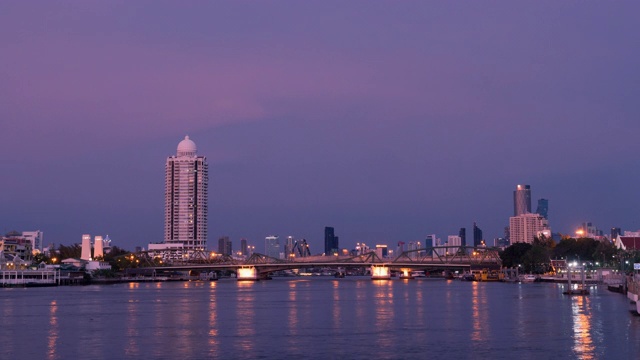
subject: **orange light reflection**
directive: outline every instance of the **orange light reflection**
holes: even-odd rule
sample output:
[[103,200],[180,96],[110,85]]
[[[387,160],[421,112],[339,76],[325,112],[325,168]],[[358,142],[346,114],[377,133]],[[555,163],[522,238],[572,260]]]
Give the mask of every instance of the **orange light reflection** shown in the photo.
[[57,304],[56,300],[53,300],[50,305],[50,315],[49,328],[50,328],[48,336],[48,352],[47,354],[49,359],[56,359],[58,358],[56,350],[57,341],[59,334],[58,324],[57,317],[56,312],[57,314]]
[[595,353],[594,355],[595,348],[591,336],[591,325],[592,321],[591,316],[591,309],[589,299],[583,296],[577,296],[573,298],[572,309],[573,321],[574,343],[573,350],[580,359],[585,360],[589,360],[594,359]]

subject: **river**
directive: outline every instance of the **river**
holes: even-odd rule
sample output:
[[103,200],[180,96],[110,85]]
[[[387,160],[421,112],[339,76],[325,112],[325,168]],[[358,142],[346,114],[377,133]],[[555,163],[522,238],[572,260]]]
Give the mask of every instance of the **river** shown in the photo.
[[312,278],[276,278],[270,281],[241,282],[225,279],[215,282],[177,282],[0,289],[0,359],[211,359],[486,359],[637,359],[640,355],[640,317],[632,315],[626,296],[607,291],[603,286],[591,288],[591,295],[570,297],[563,295],[563,285],[546,283],[520,284],[464,282],[449,280],[393,280],[373,281],[367,278],[348,277],[343,279],[316,277]]

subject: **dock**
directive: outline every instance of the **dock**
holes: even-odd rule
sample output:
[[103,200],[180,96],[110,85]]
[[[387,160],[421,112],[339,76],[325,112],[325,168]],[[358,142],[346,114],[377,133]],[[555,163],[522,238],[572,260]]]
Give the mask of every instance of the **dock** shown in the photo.
[[2,270],[0,273],[0,287],[31,287],[52,286],[56,286],[60,284],[60,275],[59,271],[53,270]]

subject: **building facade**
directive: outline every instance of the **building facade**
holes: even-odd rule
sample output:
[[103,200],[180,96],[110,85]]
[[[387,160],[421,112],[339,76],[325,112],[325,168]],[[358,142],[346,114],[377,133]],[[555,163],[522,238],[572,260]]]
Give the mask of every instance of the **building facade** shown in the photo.
[[447,239],[447,246],[462,246],[462,240],[461,236],[451,235],[449,235]]
[[185,251],[206,250],[207,232],[208,192],[208,165],[204,156],[197,156],[196,144],[186,136],[177,146],[177,155],[168,157],[166,162],[165,181],[165,230],[164,242],[168,244],[182,244]]
[[474,221],[473,227],[473,231],[474,247],[480,246],[484,246],[485,245],[483,239],[483,234],[482,230],[478,227],[476,223]]
[[547,199],[542,198],[538,200],[538,203],[536,213],[537,213],[542,216],[546,219],[548,219],[548,212],[549,206],[548,199]]
[[530,185],[517,185],[516,189],[513,194],[514,200],[514,216],[518,216],[524,214],[531,213],[531,192]]
[[466,246],[466,228],[462,227],[459,231],[459,236],[461,239],[461,246]]
[[248,251],[247,240],[244,238],[243,237],[240,241],[240,252],[242,256],[246,256],[248,255]]
[[231,256],[233,251],[232,247],[232,243],[229,237],[227,236],[223,236],[218,239],[218,253],[222,255],[224,255]]
[[510,218],[510,244],[519,243],[533,243],[535,237],[542,235],[547,237],[551,237],[551,232],[548,225],[548,222],[545,218],[538,214],[529,213],[516,216]]
[[24,231],[22,232],[22,236],[26,239],[31,242],[31,246],[33,251],[36,252],[42,252],[43,250],[43,232],[39,230],[35,230],[37,231]]
[[339,238],[335,234],[333,227],[325,227],[324,232],[325,240],[324,245],[324,251],[325,255],[333,255],[334,253],[338,253],[339,249]]
[[277,236],[269,236],[265,238],[265,255],[270,257],[279,259],[280,257],[280,250],[279,237]]

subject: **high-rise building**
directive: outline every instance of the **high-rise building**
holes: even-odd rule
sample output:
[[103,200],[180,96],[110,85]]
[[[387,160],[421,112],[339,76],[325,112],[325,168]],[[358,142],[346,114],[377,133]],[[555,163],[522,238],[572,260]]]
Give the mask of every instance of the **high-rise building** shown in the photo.
[[476,223],[474,221],[473,225],[473,229],[474,247],[475,247],[484,245],[483,239],[483,235],[482,230],[478,227]]
[[[447,246],[461,246],[462,244],[462,238],[461,236],[449,235],[447,239]],[[448,249],[449,252],[454,251],[456,251],[453,249]]]
[[592,222],[586,222],[581,225],[581,230],[580,228],[577,232],[577,236],[579,237],[588,238],[593,238],[595,239],[604,235],[603,231],[598,229]]
[[425,246],[423,247],[428,248],[438,246],[438,240],[436,234],[429,234],[431,235],[427,235],[425,239]]
[[290,257],[291,256],[295,256],[294,253],[294,240],[293,236],[288,236],[287,239],[287,241],[284,247],[285,257],[286,258]]
[[495,238],[494,241],[494,247],[504,248],[510,245],[507,239],[505,238]]
[[165,232],[164,243],[169,244],[181,244],[183,251],[205,250],[207,237],[208,187],[208,167],[205,156],[196,156],[196,144],[186,136],[177,146],[177,155],[168,157],[166,162],[165,181]]
[[459,236],[461,239],[461,246],[466,246],[466,228],[462,227],[459,231]]
[[615,241],[615,240],[618,236],[623,234],[620,227],[612,227],[611,230],[610,235],[610,239],[611,241]]
[[228,236],[223,236],[218,239],[218,252],[219,254],[224,255],[231,256],[233,252],[232,247],[232,242]]
[[240,249],[241,255],[246,256],[248,255],[247,239],[243,238],[240,241]]
[[521,214],[531,213],[531,190],[529,185],[517,185],[517,187],[513,194],[514,200],[514,216],[523,215]]
[[325,239],[324,245],[325,255],[333,255],[334,253],[338,253],[339,249],[339,238],[335,235],[333,227],[325,227],[324,231]]
[[548,208],[549,204],[548,203],[548,199],[547,199],[542,198],[538,200],[538,203],[536,213],[540,215],[546,219],[548,219]]
[[551,239],[551,230],[549,229],[548,222],[545,218],[538,214],[529,213],[516,216],[510,218],[510,243],[512,244],[520,242],[523,243],[533,243],[535,237],[542,235]]
[[389,254],[387,245],[383,244],[377,244],[376,247],[376,255],[380,258],[382,259],[388,257],[388,253]]
[[280,258],[280,252],[279,237],[277,236],[269,236],[265,238],[265,255],[271,257],[278,259]]
[[42,252],[43,250],[43,232],[39,230],[35,230],[37,231],[24,231],[22,232],[22,236],[26,239],[31,242],[32,251],[37,252]]

